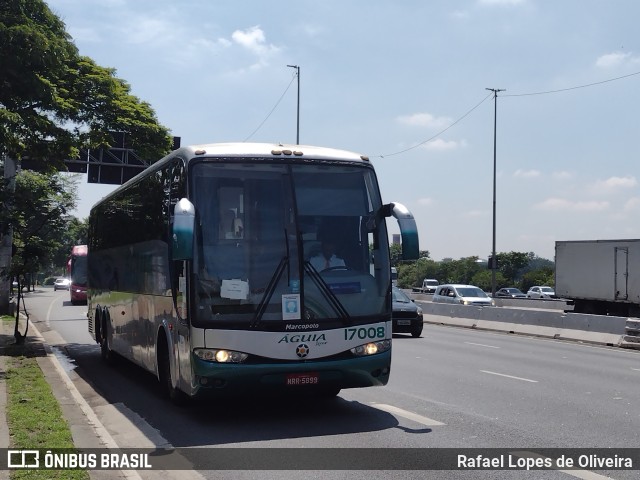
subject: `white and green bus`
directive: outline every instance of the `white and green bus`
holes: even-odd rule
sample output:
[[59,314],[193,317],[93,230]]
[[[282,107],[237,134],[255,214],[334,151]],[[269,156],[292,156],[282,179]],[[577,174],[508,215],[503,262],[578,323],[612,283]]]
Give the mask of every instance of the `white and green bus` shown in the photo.
[[[409,259],[419,256],[416,223],[408,210],[399,203],[383,204],[373,166],[367,157],[344,151],[310,146],[231,143],[184,147],[172,152],[98,202],[90,212],[88,250],[89,278],[88,301],[89,332],[100,346],[103,358],[109,362],[116,353],[155,374],[169,397],[175,401],[190,397],[246,393],[250,391],[300,391],[333,396],[343,389],[387,384],[391,365],[391,275],[386,217],[395,216],[402,234],[404,258]],[[325,269],[309,260],[322,251],[321,242],[329,237],[342,264]]]

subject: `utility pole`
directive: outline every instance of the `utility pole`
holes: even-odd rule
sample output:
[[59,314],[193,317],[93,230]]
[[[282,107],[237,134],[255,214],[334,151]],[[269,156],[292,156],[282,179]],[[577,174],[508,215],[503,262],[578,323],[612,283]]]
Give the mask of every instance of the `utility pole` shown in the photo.
[[505,89],[486,88],[486,90],[492,91],[494,95],[494,134],[493,165],[493,202],[492,206],[493,220],[492,245],[492,254],[490,267],[492,272],[491,278],[492,280],[492,298],[495,297],[496,287],[496,270],[497,266],[496,249],[496,164],[497,166],[496,157],[496,143],[497,121],[497,104],[498,92],[505,91]]
[[296,144],[299,145],[300,120],[300,67],[297,65],[287,65],[287,67],[296,69],[297,83],[297,115]]

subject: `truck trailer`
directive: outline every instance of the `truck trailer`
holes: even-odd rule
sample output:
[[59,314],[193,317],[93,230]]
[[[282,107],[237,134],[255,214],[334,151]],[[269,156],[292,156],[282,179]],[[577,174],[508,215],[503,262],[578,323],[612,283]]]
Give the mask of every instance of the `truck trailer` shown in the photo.
[[557,296],[573,302],[575,313],[580,313],[629,317],[640,317],[640,239],[630,239],[626,240],[603,240],[557,241],[555,247],[555,291]]

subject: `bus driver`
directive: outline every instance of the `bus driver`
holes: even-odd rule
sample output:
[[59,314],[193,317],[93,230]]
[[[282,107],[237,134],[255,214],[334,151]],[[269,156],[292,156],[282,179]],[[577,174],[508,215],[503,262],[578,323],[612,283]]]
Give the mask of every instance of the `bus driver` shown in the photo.
[[345,267],[345,263],[343,259],[336,256],[335,253],[335,244],[334,240],[328,237],[323,237],[321,243],[321,252],[310,258],[309,261],[316,271],[320,271],[335,267]]

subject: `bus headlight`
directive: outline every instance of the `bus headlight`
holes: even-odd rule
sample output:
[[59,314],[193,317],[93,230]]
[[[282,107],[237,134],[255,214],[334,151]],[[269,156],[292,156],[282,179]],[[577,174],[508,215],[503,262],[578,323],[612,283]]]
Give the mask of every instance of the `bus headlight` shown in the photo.
[[248,354],[240,352],[221,349],[216,349],[198,348],[194,350],[194,354],[199,358],[206,361],[221,363],[242,363],[248,358]]
[[383,340],[381,341],[373,342],[358,346],[350,349],[351,353],[357,356],[363,356],[376,354],[381,353],[390,349],[391,347],[391,340]]

